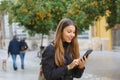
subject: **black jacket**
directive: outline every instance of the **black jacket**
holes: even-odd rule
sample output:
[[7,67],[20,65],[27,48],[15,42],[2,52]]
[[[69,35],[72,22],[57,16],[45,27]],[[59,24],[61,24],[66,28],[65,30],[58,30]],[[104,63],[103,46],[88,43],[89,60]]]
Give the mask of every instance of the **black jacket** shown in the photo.
[[55,63],[54,56],[54,49],[53,44],[51,44],[47,47],[42,56],[42,67],[44,75],[46,79],[47,80],[73,80],[73,78],[80,78],[81,77],[83,73],[85,68],[81,69],[79,69],[76,67],[73,69],[69,71],[68,72],[67,65],[71,63],[73,59],[72,59],[68,53],[66,53],[66,48],[68,44],[64,43],[63,45],[65,50],[65,65],[60,67],[57,67]]
[[28,49],[28,46],[26,42],[24,41],[20,41],[20,51],[23,51]]

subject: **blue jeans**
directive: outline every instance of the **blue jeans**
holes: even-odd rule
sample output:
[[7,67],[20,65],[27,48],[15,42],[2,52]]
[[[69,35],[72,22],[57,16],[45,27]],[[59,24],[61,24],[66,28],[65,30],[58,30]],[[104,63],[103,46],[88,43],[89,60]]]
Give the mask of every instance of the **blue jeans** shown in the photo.
[[21,62],[21,68],[24,69],[24,64],[25,52],[20,52],[20,56]]
[[17,69],[17,65],[16,60],[17,56],[18,55],[12,54],[13,66],[14,70],[16,70]]

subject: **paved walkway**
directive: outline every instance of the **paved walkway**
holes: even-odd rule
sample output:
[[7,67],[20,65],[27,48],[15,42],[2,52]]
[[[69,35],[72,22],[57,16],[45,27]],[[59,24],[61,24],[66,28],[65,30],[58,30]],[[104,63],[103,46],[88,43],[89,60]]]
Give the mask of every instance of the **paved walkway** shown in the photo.
[[[39,68],[40,64],[39,66],[40,59],[36,57],[36,51],[30,51],[32,52],[27,52],[25,58],[25,68],[23,71],[21,68],[20,63],[21,65],[20,58],[21,57],[17,56],[17,60],[18,70],[16,71],[14,71],[12,65],[12,60],[10,56],[9,59],[7,61],[7,71],[3,71],[2,68],[1,64],[0,65],[0,80],[38,80],[38,76]],[[7,55],[6,51],[0,51],[0,64],[1,62],[2,64],[2,59],[6,57]]]
[[[84,74],[80,80],[120,80],[120,70],[119,72],[120,66],[120,51],[116,52],[112,51],[93,51],[93,52],[90,56],[90,58],[87,64],[86,65],[85,73]],[[84,53],[83,51],[82,53]],[[79,80],[78,78],[77,80]]]
[[[87,64],[86,63],[86,68],[84,73],[81,79],[73,79],[76,80],[120,80],[120,70],[119,72],[120,64],[120,52],[106,51],[94,51],[90,56],[90,58]],[[25,61],[25,70],[21,70],[20,65],[20,58],[19,56],[17,57],[18,69],[17,71],[14,71],[12,67],[12,61],[11,56],[7,61],[7,71],[3,71],[2,69],[2,65],[1,64],[3,59],[7,57],[7,52],[3,50],[0,50],[0,80],[38,80],[39,66],[40,66],[39,64],[40,60],[41,59],[37,58],[37,51],[35,51],[27,52],[25,58],[26,56]],[[86,51],[81,51],[82,56],[83,54]]]

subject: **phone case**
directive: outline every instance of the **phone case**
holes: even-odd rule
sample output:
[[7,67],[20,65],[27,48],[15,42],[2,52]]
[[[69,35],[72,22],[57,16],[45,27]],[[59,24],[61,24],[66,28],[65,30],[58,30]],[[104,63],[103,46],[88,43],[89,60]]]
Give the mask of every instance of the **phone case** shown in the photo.
[[86,51],[86,52],[83,56],[84,58],[84,56],[88,57],[88,55],[94,50],[90,49]]

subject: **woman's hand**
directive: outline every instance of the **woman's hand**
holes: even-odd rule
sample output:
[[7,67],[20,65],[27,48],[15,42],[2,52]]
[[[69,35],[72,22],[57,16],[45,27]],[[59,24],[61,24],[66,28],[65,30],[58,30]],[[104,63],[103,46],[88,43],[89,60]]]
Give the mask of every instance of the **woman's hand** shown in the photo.
[[79,59],[79,63],[78,68],[81,69],[85,67],[85,64],[88,60],[89,56],[87,57],[85,56],[81,59]]
[[74,68],[74,67],[79,65],[80,63],[80,59],[75,59],[71,62],[73,63],[71,63],[67,66],[68,68],[68,70],[70,70]]

